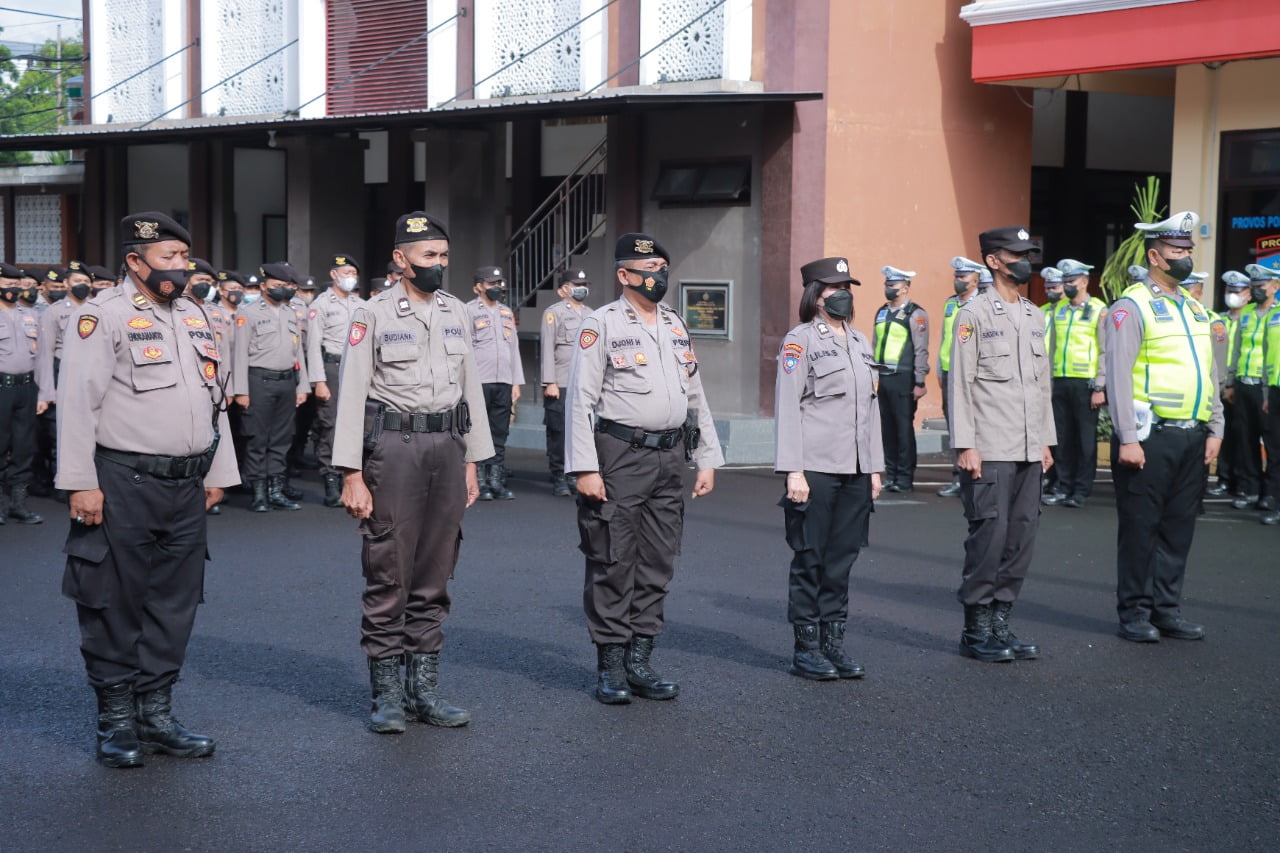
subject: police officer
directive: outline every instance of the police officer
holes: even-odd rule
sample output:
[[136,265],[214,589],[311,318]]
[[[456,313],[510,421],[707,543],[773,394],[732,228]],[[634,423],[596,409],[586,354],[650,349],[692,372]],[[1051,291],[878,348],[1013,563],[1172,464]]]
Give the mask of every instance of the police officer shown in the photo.
[[565,418],[563,390],[567,384],[571,359],[578,339],[578,330],[588,310],[584,302],[589,294],[590,281],[583,269],[567,269],[561,275],[557,293],[561,300],[546,310],[540,332],[540,369],[543,394],[544,425],[546,430],[546,448],[554,496],[569,496],[571,492],[564,468],[564,446]]
[[1042,499],[1043,504],[1080,508],[1090,495],[1096,474],[1098,409],[1105,401],[1105,380],[1104,357],[1106,303],[1088,293],[1090,265],[1071,259],[1063,259],[1055,267],[1062,273],[1064,299],[1058,301],[1050,317],[1048,350],[1052,365],[1052,400],[1058,443],[1054,449],[1056,484]]
[[863,677],[866,669],[848,656],[843,647],[848,610],[849,574],[861,548],[866,545],[873,502],[879,495],[884,460],[879,407],[874,403],[877,372],[868,339],[848,325],[854,311],[850,286],[861,283],[850,275],[847,258],[832,256],[805,264],[800,270],[804,287],[799,310],[800,323],[786,335],[779,354],[775,390],[775,470],[786,476],[783,506],[787,545],[794,551],[789,574],[788,621],[792,624],[795,640],[791,674],[813,680]]
[[45,496],[51,494],[56,465],[57,436],[56,415],[56,387],[64,346],[66,330],[71,318],[92,294],[92,279],[88,268],[81,261],[71,260],[65,270],[50,269],[47,273],[43,285],[51,306],[41,317],[37,351],[36,377],[38,389],[38,471],[32,485],[32,493]]
[[381,289],[389,289],[394,287],[399,284],[402,279],[403,275],[401,268],[393,260],[387,264],[385,276],[381,283]]
[[911,280],[916,273],[884,265],[886,304],[877,311],[875,323],[874,353],[881,370],[878,395],[882,422],[886,469],[885,490],[891,492],[912,492],[917,459],[914,419],[919,399],[925,395],[925,376],[928,372],[928,318],[925,309],[910,300]]
[[332,285],[312,303],[310,313],[311,326],[308,338],[308,371],[317,404],[317,427],[316,450],[324,486],[324,506],[341,507],[341,475],[332,460],[334,427],[336,420],[338,394],[340,386],[340,361],[354,313],[366,301],[358,295],[359,282],[359,265],[352,255],[341,252],[331,257],[329,274]]
[[25,524],[38,524],[44,519],[27,508],[27,494],[36,448],[38,393],[35,375],[38,348],[39,318],[36,311],[20,303],[22,270],[0,261],[0,525],[10,519]]
[[515,317],[511,309],[502,303],[507,291],[505,279],[499,266],[477,268],[474,278],[475,299],[466,303],[471,325],[472,343],[477,367],[483,387],[489,426],[495,452],[492,458],[481,464],[479,500],[514,499],[514,493],[506,487],[505,448],[514,404],[519,400],[524,377],[520,357]]
[[1225,396],[1235,407],[1239,443],[1236,450],[1237,497],[1231,504],[1237,509],[1255,508],[1268,512],[1276,508],[1276,496],[1265,493],[1261,445],[1264,428],[1264,418],[1262,407],[1264,382],[1263,359],[1263,344],[1268,316],[1275,303],[1275,294],[1280,281],[1280,273],[1257,264],[1248,264],[1244,271],[1249,279],[1251,309],[1244,309],[1239,317],[1233,341]]
[[[1280,461],[1280,303],[1273,306],[1264,319],[1263,348],[1263,412],[1264,418],[1263,441],[1268,461],[1265,486],[1266,501],[1273,504],[1280,493]],[[1260,516],[1261,523],[1269,526],[1280,524],[1280,508],[1273,506]]]
[[[217,304],[206,308],[228,376],[227,396],[231,399],[235,394],[235,334],[245,324],[240,311],[245,299],[245,278],[241,273],[231,270],[219,269],[216,276],[218,296]],[[244,426],[243,410],[238,406],[232,405],[227,411],[231,433],[230,440],[234,443],[235,454],[241,469],[242,491],[247,481],[244,466],[247,455],[247,437]]]
[[49,302],[41,298],[41,289],[36,277],[26,270],[22,270],[19,282],[19,289],[18,304],[36,311],[38,316],[49,307]]
[[1204,627],[1184,619],[1180,611],[1181,590],[1203,487],[1204,466],[1212,463],[1220,447],[1223,423],[1218,397],[1218,367],[1214,364],[1212,322],[1206,309],[1179,286],[1194,269],[1191,254],[1199,218],[1194,212],[1180,212],[1160,223],[1136,223],[1135,228],[1144,233],[1148,278],[1144,283],[1129,287],[1112,306],[1106,350],[1109,403],[1116,432],[1111,454],[1118,515],[1117,605],[1120,637],[1133,642],[1157,642],[1162,636],[1195,641],[1204,637]]
[[677,696],[679,684],[659,677],[650,666],[650,654],[663,626],[663,605],[681,540],[684,506],[681,490],[686,457],[690,452],[697,471],[692,497],[708,495],[714,487],[714,468],[724,463],[689,334],[678,315],[660,301],[668,288],[669,254],[652,236],[627,232],[615,244],[615,276],[623,297],[591,313],[582,323],[571,367],[566,402],[566,469],[577,476],[579,544],[585,556],[584,606],[589,633],[598,653],[597,700],[607,704],[629,704],[633,693],[643,698],[663,700]]
[[90,265],[86,267],[91,277],[91,296],[97,295],[105,290],[117,285],[117,281],[110,271],[106,267],[99,265]]
[[[961,256],[956,256],[950,262],[953,278],[954,295],[948,298],[944,306],[941,340],[938,356],[939,373],[938,382],[943,401],[944,418],[949,428],[950,418],[947,387],[955,325],[960,307],[976,294],[985,272],[988,285],[990,281],[990,272],[985,266]],[[953,464],[951,483],[936,492],[941,497],[956,497],[960,495],[960,470]]]
[[289,263],[263,264],[259,271],[263,299],[240,308],[237,332],[234,339],[235,353],[233,360],[235,403],[242,408],[247,441],[245,470],[253,489],[251,510],[264,513],[270,509],[298,510],[300,505],[285,495],[286,457],[293,434],[296,408],[304,402],[310,387],[306,374],[301,368],[305,360],[298,317],[290,303],[298,276]]
[[1031,562],[1040,511],[1041,473],[1053,465],[1050,447],[1056,442],[1051,399],[1050,376],[1042,313],[1018,291],[1031,277],[1030,253],[1036,249],[1024,227],[1012,226],[984,231],[978,236],[984,261],[993,273],[994,283],[962,308],[958,317],[949,378],[952,446],[958,450],[964,509],[969,528],[958,598],[965,610],[965,625],[960,644],[961,653],[987,663],[1037,658],[1038,646],[1020,641],[1010,630],[1009,617]]
[[1226,356],[1220,363],[1219,372],[1223,379],[1220,398],[1223,405],[1224,425],[1223,441],[1217,463],[1218,483],[1206,493],[1212,496],[1233,495],[1236,489],[1240,436],[1240,427],[1230,381],[1233,370],[1235,351],[1234,345],[1240,317],[1248,308],[1250,297],[1248,276],[1236,270],[1227,270],[1220,278],[1224,285],[1223,301],[1227,309],[1221,317],[1225,323],[1227,339]]
[[[457,560],[464,509],[477,499],[476,461],[492,456],[493,449],[483,412],[484,398],[469,341],[468,314],[463,303],[442,289],[450,243],[445,223],[419,210],[397,219],[394,257],[405,273],[402,283],[355,308],[342,362],[332,462],[344,471],[342,503],[359,520],[364,541],[361,560],[365,579],[361,645],[368,658],[372,693],[371,730],[380,733],[403,733],[408,717],[447,728],[467,724],[469,712],[449,705],[438,693],[439,656],[443,645],[442,625],[451,607],[447,586]],[[401,660],[407,665],[404,684],[400,680]]]
[[66,337],[59,390],[59,487],[70,492],[71,529],[64,549],[68,556],[62,591],[77,604],[82,653],[90,683],[98,695],[97,757],[110,768],[142,765],[144,753],[163,752],[180,758],[212,755],[215,741],[187,730],[172,715],[171,687],[178,677],[202,592],[207,536],[205,510],[218,501],[222,489],[239,481],[232,447],[217,438],[227,429],[224,394],[219,387],[220,360],[202,307],[183,296],[190,237],[180,225],[161,213],[145,212],[121,220],[121,240],[131,279],[80,306]]

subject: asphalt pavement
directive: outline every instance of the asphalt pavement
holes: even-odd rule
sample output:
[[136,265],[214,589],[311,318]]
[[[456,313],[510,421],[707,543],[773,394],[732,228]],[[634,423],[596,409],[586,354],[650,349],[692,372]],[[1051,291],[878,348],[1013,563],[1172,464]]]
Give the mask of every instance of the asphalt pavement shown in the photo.
[[474,714],[470,727],[449,730],[413,724],[401,737],[367,732],[368,679],[358,642],[361,581],[355,521],[320,504],[315,474],[300,480],[308,499],[300,513],[251,514],[243,495],[210,523],[212,560],[183,678],[175,689],[176,713],[189,728],[218,738],[217,753],[205,761],[150,757],[143,770],[108,770],[93,762],[94,698],[84,678],[72,603],[59,596],[66,508],[47,500],[32,501],[47,523],[0,529],[0,736],[11,751],[0,764],[0,851],[655,850],[1274,850],[1280,847],[1280,558],[1280,531],[1215,501],[1198,524],[1184,600],[1185,615],[1208,626],[1204,642],[1125,643],[1114,636],[1115,513],[1110,483],[1102,482],[1085,509],[1046,508],[1030,576],[1014,614],[1014,629],[1043,648],[1041,660],[987,666],[958,656],[961,610],[955,599],[965,526],[958,500],[935,497],[944,467],[922,468],[918,491],[878,502],[868,547],[853,569],[848,648],[868,669],[865,681],[812,683],[787,674],[792,638],[784,616],[788,553],[782,537],[779,478],[765,470],[721,470],[715,492],[688,505],[684,543],[654,664],[683,685],[678,700],[605,707],[592,699],[595,660],[581,613],[581,562],[572,500],[552,498],[540,454],[514,453],[516,501],[479,504],[467,513],[442,666],[442,693]]

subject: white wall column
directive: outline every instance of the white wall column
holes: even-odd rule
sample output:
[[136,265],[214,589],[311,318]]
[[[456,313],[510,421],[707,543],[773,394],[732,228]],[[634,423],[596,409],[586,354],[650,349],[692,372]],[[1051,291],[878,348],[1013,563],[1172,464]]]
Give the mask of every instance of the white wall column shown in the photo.
[[[433,108],[457,95],[457,64],[459,29],[457,25],[458,0],[432,0],[428,5],[428,30],[441,27],[427,38],[427,71],[428,105]],[[471,11],[477,16],[475,30],[479,41],[479,8]],[[481,7],[489,4],[477,0],[475,6]],[[478,43],[476,56],[480,56]],[[450,23],[440,26],[445,20]]]

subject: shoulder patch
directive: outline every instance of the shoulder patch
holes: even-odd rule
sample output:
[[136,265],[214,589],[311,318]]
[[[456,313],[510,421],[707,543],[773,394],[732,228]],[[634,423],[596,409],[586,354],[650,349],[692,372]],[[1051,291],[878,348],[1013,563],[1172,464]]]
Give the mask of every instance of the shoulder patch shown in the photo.
[[553,312],[547,311],[545,315],[545,322],[549,325],[555,325],[555,317]]
[[366,338],[367,330],[367,324],[359,321],[356,321],[351,324],[348,341],[351,346],[357,345]]
[[93,333],[97,326],[99,321],[97,317],[93,315],[81,315],[77,327],[78,334],[82,339],[86,339]]
[[1219,319],[1214,319],[1211,325],[1212,332],[1217,343],[1224,343],[1227,337],[1226,326],[1225,322]]
[[598,333],[590,329],[586,329],[581,332],[579,340],[580,348],[585,349],[589,348],[595,343],[598,338]]
[[974,331],[973,325],[966,323],[958,324],[957,331],[957,337],[961,344],[967,343],[972,338]]
[[206,361],[203,366],[202,371],[203,375],[206,379],[211,380],[215,378],[217,369],[215,362],[211,361]]
[[927,321],[925,317],[922,313],[915,313],[914,320],[917,331],[924,332],[927,330]]
[[782,356],[783,368],[785,373],[790,374],[794,371],[799,364],[803,351],[803,347],[799,343],[793,342],[789,342],[783,345]]
[[1111,315],[1116,329],[1120,329],[1125,320],[1129,315],[1129,311],[1122,308],[1120,309],[1113,310]]

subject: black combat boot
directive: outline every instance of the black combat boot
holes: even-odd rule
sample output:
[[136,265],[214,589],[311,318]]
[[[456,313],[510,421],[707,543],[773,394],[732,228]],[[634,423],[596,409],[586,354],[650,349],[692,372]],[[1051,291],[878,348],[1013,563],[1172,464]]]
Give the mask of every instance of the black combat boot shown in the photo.
[[269,512],[269,508],[267,494],[267,483],[263,480],[255,480],[251,482],[252,496],[251,510],[255,512]]
[[477,467],[477,474],[479,489],[478,501],[489,501],[493,500],[494,496],[490,483],[490,472],[491,466],[482,462]]
[[565,476],[561,475],[553,480],[553,488],[552,492],[553,496],[559,497],[570,496],[571,492],[569,485],[568,480]]
[[368,660],[372,697],[371,714],[369,726],[370,730],[376,733],[403,733],[406,729],[405,699],[400,674],[401,656]]
[[289,476],[285,475],[282,479],[281,493],[290,500],[297,502],[303,498],[303,491],[291,485]]
[[300,509],[300,505],[286,497],[282,491],[285,478],[281,475],[273,475],[267,480],[267,501],[271,508],[293,511]]
[[960,644],[961,653],[984,662],[1006,662],[1014,660],[1013,650],[992,636],[992,605],[965,605],[965,625]]
[[135,719],[134,697],[131,684],[122,683],[96,689],[98,704],[97,729],[97,758],[103,765],[113,768],[123,768],[140,767],[144,764],[142,747],[139,742]]
[[339,474],[334,473],[324,474],[324,495],[323,504],[327,507],[334,508],[341,507],[341,486]]
[[26,505],[27,495],[27,485],[16,485],[12,487],[12,499],[8,511],[8,517],[21,524],[33,525],[43,523],[43,517],[29,510]]
[[450,705],[438,695],[439,653],[405,653],[406,675],[405,690],[407,698],[406,702],[409,716],[421,722],[443,727],[454,727],[465,726],[471,719],[468,711]]
[[625,662],[626,680],[635,696],[652,700],[667,700],[675,698],[679,693],[679,683],[666,680],[654,672],[650,666],[650,659],[654,644],[654,637],[636,635],[626,649]]
[[603,704],[627,704],[631,702],[632,694],[628,684],[628,677],[624,662],[627,654],[626,646],[622,644],[598,644],[597,649],[597,659],[598,679],[594,695]]
[[838,677],[847,679],[862,678],[865,674],[865,668],[846,655],[843,649],[843,644],[846,626],[846,622],[823,622],[821,626],[821,650],[824,657],[835,667]]
[[514,494],[506,485],[507,471],[503,465],[492,465],[490,468],[490,478],[489,483],[494,499],[509,500],[514,499]]
[[207,757],[213,754],[216,745],[214,740],[204,735],[192,733],[173,717],[171,706],[171,686],[137,695],[137,715],[138,737],[144,751],[150,754],[162,752],[174,757],[189,758]]
[[992,604],[991,632],[997,642],[1008,647],[1016,660],[1028,660],[1038,658],[1040,653],[1037,645],[1019,641],[1009,628],[1009,618],[1012,607],[1012,602],[996,601]]
[[818,624],[809,624],[797,623],[793,625],[795,640],[794,653],[790,673],[811,680],[832,680],[839,677],[835,665],[823,655],[820,649],[820,634]]
[[950,484],[938,490],[936,495],[944,497],[958,497],[961,492],[960,482],[953,480]]

